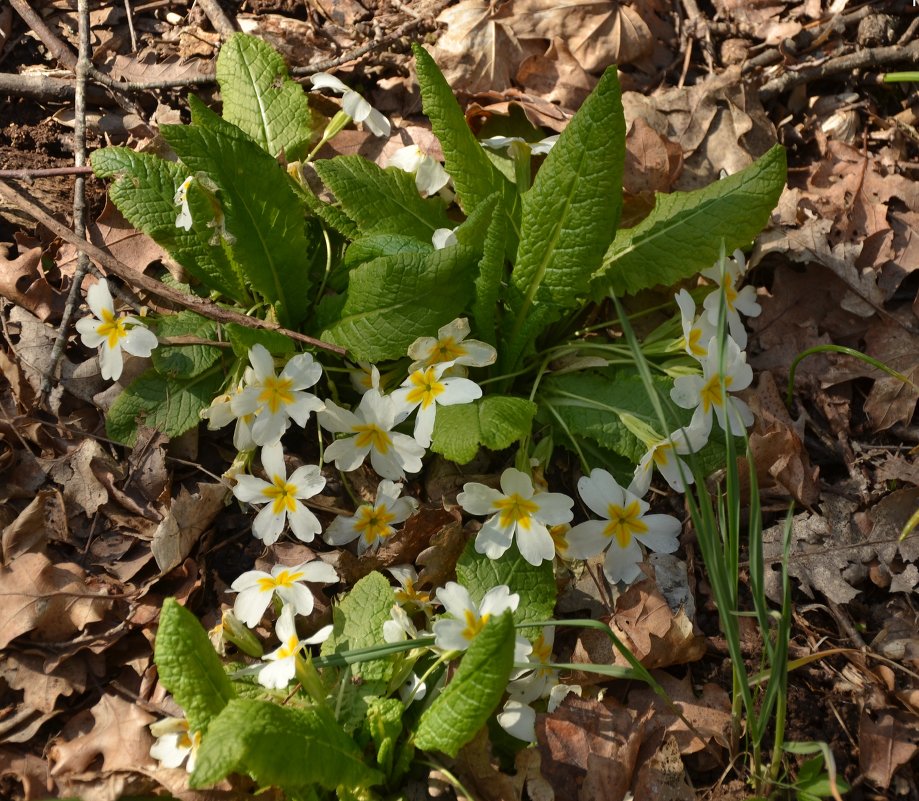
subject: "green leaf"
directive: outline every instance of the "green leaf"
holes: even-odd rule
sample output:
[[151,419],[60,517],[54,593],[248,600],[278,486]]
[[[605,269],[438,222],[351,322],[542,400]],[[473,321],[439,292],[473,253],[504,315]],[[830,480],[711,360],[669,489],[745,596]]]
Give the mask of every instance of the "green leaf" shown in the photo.
[[[383,623],[390,619],[390,613],[395,601],[392,587],[381,573],[373,572],[361,579],[337,606],[333,607],[333,633],[322,645],[321,652],[324,657],[339,652],[369,647],[383,643]],[[338,702],[340,710],[339,718],[349,731],[360,726],[366,717],[368,704],[375,703],[374,698],[385,695],[394,672],[393,657],[362,662],[351,666],[351,672],[343,678],[344,684]]]
[[438,329],[461,314],[472,293],[472,273],[475,261],[475,252],[459,246],[423,254],[404,252],[366,262],[351,272],[346,300],[342,307],[339,320],[323,331],[322,339],[347,347],[350,358],[372,362],[402,357],[416,337],[433,335]]
[[474,540],[470,540],[456,565],[457,581],[468,589],[473,600],[478,603],[489,589],[503,584],[508,586],[511,591],[520,595],[520,601],[514,616],[517,624],[553,618],[557,591],[551,559],[536,566],[528,564],[514,545],[498,559],[491,559],[475,550]]
[[216,395],[224,378],[221,369],[214,367],[190,379],[181,380],[163,377],[152,367],[132,382],[118,397],[106,416],[106,431],[111,438],[126,445],[133,445],[136,439],[137,427],[141,424],[155,428],[173,439],[199,423],[201,411],[209,406]]
[[270,302],[277,304],[279,322],[288,327],[298,325],[306,316],[310,308],[309,279],[311,263],[322,249],[307,240],[304,205],[292,188],[290,180],[280,165],[239,128],[222,120],[198,101],[190,97],[194,125],[187,126],[163,126],[161,133],[183,162],[193,170],[205,173],[219,186],[226,228],[232,239],[224,244],[244,271],[249,283]]
[[[180,345],[172,346],[162,344],[152,352],[153,365],[159,374],[171,378],[188,379],[200,374],[213,365],[220,358],[220,348],[203,345]],[[156,334],[161,338],[166,337],[171,338],[189,336],[205,339],[216,339],[217,329],[216,323],[189,311],[182,311],[176,314],[167,315],[160,318]]]
[[222,45],[217,59],[216,74],[221,90],[224,119],[240,128],[254,140],[272,157],[277,157],[283,152],[287,161],[294,161],[306,154],[313,133],[314,117],[302,87],[290,78],[287,67],[281,55],[265,41],[256,37],[236,32]]
[[727,253],[750,243],[766,225],[784,187],[786,178],[786,158],[784,148],[777,144],[754,163],[743,170],[699,190],[657,195],[655,208],[648,217],[635,227],[620,231],[607,252],[592,287],[594,296],[601,297],[611,292],[617,295],[636,292],[659,284],[669,286],[713,265],[719,258],[723,241]]
[[445,79],[432,57],[419,44],[412,44],[424,111],[431,121],[432,128],[441,144],[445,159],[445,168],[453,181],[459,203],[467,215],[471,215],[477,206],[496,191],[509,198],[515,194],[515,189],[491,163],[483,148],[476,139],[467,125],[464,114]]
[[500,701],[505,691],[513,666],[515,633],[513,616],[509,610],[500,616],[491,618],[472,642],[462,659],[452,680],[421,717],[415,737],[416,746],[425,751],[439,750],[454,758],[462,746],[471,741],[477,732],[485,723]]
[[264,701],[239,699],[231,702],[213,722],[198,752],[196,765],[190,780],[191,788],[201,788],[215,783],[232,773],[249,774],[261,787],[274,786],[294,791],[316,785],[332,791],[341,784],[355,789],[381,783],[384,777],[364,762],[359,748],[325,708],[299,709]]
[[276,356],[286,356],[293,355],[296,350],[294,342],[288,337],[280,332],[264,329],[251,328],[233,323],[224,324],[224,330],[232,346],[234,354],[240,359],[248,360],[249,350],[256,344],[261,344],[272,354]]
[[396,234],[413,237],[421,241],[430,243],[434,229],[451,226],[440,197],[423,198],[419,195],[412,175],[398,168],[383,169],[363,157],[355,155],[317,161],[315,165],[316,172],[335,196],[344,212],[356,223],[361,234]]
[[563,311],[573,307],[587,291],[591,280],[614,236],[621,209],[625,138],[625,124],[616,69],[611,67],[605,72],[597,86],[563,132],[537,174],[532,187],[523,195],[520,242],[515,265],[511,275],[512,289],[509,298],[512,324],[502,356],[504,365],[512,371],[526,350],[547,325],[557,319]]
[[131,224],[148,235],[161,246],[191,275],[206,286],[244,304],[252,301],[240,275],[215,236],[215,229],[206,225],[213,220],[213,211],[192,185],[189,202],[193,212],[193,227],[189,232],[175,225],[180,209],[173,201],[177,190],[187,176],[187,170],[180,164],[165,161],[155,156],[119,147],[109,147],[94,151],[89,159],[98,177],[117,177],[109,189],[109,198]]
[[154,658],[160,681],[170,692],[185,712],[191,730],[205,733],[211,723],[236,695],[205,630],[198,619],[173,598],[167,598],[162,606],[155,643]]
[[369,704],[365,725],[377,750],[377,762],[387,774],[391,773],[396,752],[396,743],[401,735],[403,728],[403,716],[405,712],[405,705],[398,698],[379,698]]
[[490,395],[468,404],[438,407],[432,439],[431,450],[458,464],[466,464],[475,457],[481,445],[495,452],[506,448],[529,434],[536,409],[535,404],[523,398],[494,395]]
[[472,309],[476,335],[492,345],[497,345],[497,324],[496,315],[502,284],[505,277],[505,253],[508,221],[506,216],[501,214],[493,214],[483,242],[483,254],[478,266],[478,273],[475,280],[475,292]]
[[431,253],[434,249],[430,241],[426,242],[410,236],[395,234],[373,234],[357,238],[349,244],[344,257],[344,266],[348,269],[352,269],[368,261],[385,256],[391,256],[406,252],[424,254]]

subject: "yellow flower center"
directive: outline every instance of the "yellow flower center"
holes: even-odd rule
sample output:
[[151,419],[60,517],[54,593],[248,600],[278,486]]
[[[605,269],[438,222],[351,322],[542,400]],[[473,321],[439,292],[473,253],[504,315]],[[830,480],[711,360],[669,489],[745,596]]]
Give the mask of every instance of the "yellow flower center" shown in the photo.
[[660,467],[665,466],[670,461],[670,457],[669,453],[672,449],[672,444],[668,441],[663,441],[654,446],[652,453],[652,459],[657,466]]
[[411,375],[409,380],[412,387],[406,395],[406,401],[411,404],[420,403],[423,408],[427,408],[435,402],[436,397],[446,390],[446,385],[437,379],[434,366],[418,370]]
[[533,645],[531,660],[536,661],[543,664],[548,663],[551,659],[552,645],[546,642],[543,635],[541,633]]
[[296,510],[296,503],[295,498],[297,490],[296,485],[287,482],[286,479],[280,476],[273,476],[272,484],[262,490],[262,494],[272,502],[272,511],[274,515],[279,515],[285,512],[292,513]]
[[261,592],[268,592],[281,587],[288,588],[292,587],[295,582],[301,580],[305,574],[301,571],[293,572],[284,569],[275,577],[267,577],[259,578],[257,583]]
[[530,528],[531,522],[531,517],[539,508],[538,504],[531,500],[523,498],[519,494],[515,493],[495,501],[494,506],[500,513],[499,522],[502,527],[507,527],[513,523],[526,530]]
[[455,340],[451,335],[439,340],[432,350],[432,357],[438,362],[452,361],[467,354],[466,348]]
[[563,523],[549,528],[549,533],[552,538],[556,552],[563,557],[570,545],[567,540],[567,535],[571,528],[569,524]]
[[273,415],[282,407],[293,403],[294,399],[293,393],[290,388],[293,383],[293,379],[271,376],[262,381],[262,390],[258,398],[259,403],[267,406]]
[[465,618],[466,626],[462,633],[463,638],[470,641],[483,629],[490,617],[487,613],[478,618],[471,610],[466,610],[464,614]]
[[734,311],[734,304],[738,296],[738,293],[732,282],[728,282],[724,288],[726,308],[730,311]]
[[116,318],[110,310],[103,308],[101,312],[102,323],[97,327],[97,333],[107,339],[107,348],[112,349],[117,347],[120,340],[127,336],[127,331],[124,325],[124,318],[120,317]]
[[395,514],[389,511],[385,503],[376,507],[365,505],[360,507],[356,513],[357,521],[354,526],[361,534],[368,545],[372,544],[379,539],[383,539],[390,536],[394,530],[389,524],[395,519]]
[[388,432],[385,431],[375,424],[370,423],[366,424],[359,424],[352,429],[357,433],[355,445],[358,447],[365,447],[369,444],[371,448],[384,455],[387,453],[392,444],[392,440]]
[[287,642],[280,647],[276,652],[275,659],[279,660],[288,658],[297,652],[300,646],[298,638],[296,634],[290,636]]
[[606,537],[614,537],[620,547],[624,549],[628,547],[634,534],[645,533],[649,526],[640,520],[641,515],[639,503],[636,499],[624,507],[612,504],[608,505],[608,513],[609,521],[603,532]]
[[703,406],[703,410],[707,412],[714,406],[721,407],[722,403],[722,388],[721,380],[723,377],[724,382],[725,392],[731,385],[733,379],[729,376],[722,376],[718,373],[709,378],[700,391],[700,399]]
[[401,588],[395,591],[395,598],[402,604],[414,603],[422,606],[430,603],[430,594],[426,592],[417,590],[414,585],[414,580],[408,577]]

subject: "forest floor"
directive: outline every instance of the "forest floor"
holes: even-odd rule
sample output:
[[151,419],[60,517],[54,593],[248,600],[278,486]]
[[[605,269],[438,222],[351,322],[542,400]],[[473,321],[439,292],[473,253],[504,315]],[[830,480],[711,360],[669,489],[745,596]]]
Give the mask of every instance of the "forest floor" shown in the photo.
[[[790,503],[795,502],[790,570],[796,588],[790,657],[802,662],[789,676],[787,740],[827,742],[852,799],[919,799],[919,534],[900,540],[902,527],[919,506],[919,92],[917,83],[883,83],[882,74],[919,65],[919,7],[908,0],[763,0],[636,0],[632,3],[528,0],[442,2],[383,0],[130,0],[91,5],[92,62],[101,78],[88,81],[87,149],[113,144],[157,152],[159,125],[187,121],[187,93],[220,103],[212,78],[219,42],[233,29],[261,36],[282,52],[292,68],[333,71],[395,122],[388,142],[351,129],[334,141],[335,153],[360,153],[380,163],[409,140],[436,149],[421,110],[409,43],[426,43],[479,131],[503,132],[521,115],[550,134],[561,131],[609,63],[619,63],[628,128],[625,188],[635,207],[656,193],[698,188],[744,167],[778,141],[788,149],[788,186],[751,255],[747,281],[756,287],[763,313],[749,321],[748,355],[757,377],[745,397],[757,416],[750,443],[761,487],[770,571],[777,570],[781,525]],[[232,790],[188,792],[183,771],[160,768],[149,756],[149,723],[169,711],[151,659],[157,617],[165,597],[176,596],[210,627],[218,622],[232,579],[255,566],[302,562],[310,548],[284,540],[266,551],[250,534],[251,514],[226,500],[219,478],[234,456],[229,434],[198,429],[172,442],[151,430],[127,450],[106,439],[104,413],[118,389],[101,380],[95,355],[71,335],[49,398],[39,396],[76,267],[76,251],[31,218],[24,204],[0,204],[0,800],[20,801],[76,795],[95,801],[153,792],[191,799],[231,798]],[[73,166],[77,0],[41,2],[40,25],[19,15],[20,2],[0,3],[0,178],[66,225],[73,225],[75,175],[38,172]],[[586,582],[577,588],[599,611],[644,628],[644,662],[667,670],[659,675],[708,742],[680,737],[675,798],[746,798],[742,767],[731,763],[723,739],[731,672],[700,555],[687,528],[679,555],[688,565],[699,648],[676,648],[663,660],[660,620],[645,620],[637,611],[655,591],[653,579],[611,601]],[[452,767],[481,798],[575,798],[569,782],[589,761],[618,758],[598,731],[585,731],[562,763],[542,759],[543,778],[490,784],[487,758],[470,754]],[[164,252],[125,222],[106,198],[106,183],[88,175],[86,217],[91,239],[141,272],[157,270]],[[829,343],[860,350],[906,376],[906,382],[841,353],[816,352],[798,365],[791,408],[783,400],[793,360],[808,349]],[[427,473],[409,488],[423,502],[428,538],[446,524]],[[105,86],[105,77],[149,84],[129,91]],[[623,683],[610,682],[607,696],[625,698]],[[328,507],[350,505],[329,494]]]

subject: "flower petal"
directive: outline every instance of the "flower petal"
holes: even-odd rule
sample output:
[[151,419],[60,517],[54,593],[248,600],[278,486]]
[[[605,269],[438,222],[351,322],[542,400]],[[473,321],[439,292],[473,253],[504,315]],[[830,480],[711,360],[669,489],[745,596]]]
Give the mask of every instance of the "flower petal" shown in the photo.
[[233,493],[236,498],[245,503],[267,503],[267,498],[263,491],[272,485],[257,477],[249,475],[241,474],[236,477],[236,484],[233,489]]
[[270,545],[277,541],[285,526],[286,520],[286,512],[276,516],[272,510],[272,505],[268,503],[256,516],[252,524],[253,535],[257,538],[263,541],[266,545]]
[[438,601],[444,606],[447,612],[457,618],[462,618],[467,610],[478,612],[478,608],[473,602],[467,589],[456,582],[449,581],[444,587],[437,590],[436,596]]
[[545,561],[551,561],[555,555],[555,549],[554,542],[546,526],[534,520],[528,532],[522,532],[518,527],[517,538],[517,547],[524,559],[533,566],[538,566]]
[[127,331],[126,336],[122,339],[121,344],[124,350],[130,354],[139,357],[149,357],[158,344],[157,338],[153,332],[141,325],[136,325]]
[[499,516],[495,515],[487,521],[477,535],[475,542],[475,550],[491,559],[498,559],[510,548],[516,524],[514,523],[506,527],[500,526]]
[[341,80],[327,73],[321,72],[310,76],[310,80],[314,89],[327,89],[340,94],[351,91]]
[[599,521],[589,520],[574,526],[567,534],[568,549],[565,555],[569,559],[588,559],[601,553],[609,544],[610,539],[605,535],[606,521]]
[[467,513],[475,515],[487,515],[495,511],[495,503],[505,497],[499,491],[480,483],[471,482],[464,484],[463,491],[457,495],[457,502]]
[[123,370],[123,359],[120,346],[109,347],[104,341],[99,349],[100,372],[103,379],[117,381],[120,377]]
[[321,531],[322,527],[315,515],[301,503],[294,501],[294,511],[290,512],[288,516],[291,530],[296,537],[302,541],[307,543],[312,541],[317,533]]
[[114,302],[107,281],[103,280],[99,280],[91,286],[87,292],[86,298],[87,304],[94,316],[101,321],[105,318],[104,311],[114,316]]
[[532,498],[534,491],[533,485],[530,476],[514,468],[506,468],[502,474],[500,480],[501,491],[506,495],[517,494],[526,499]]
[[313,610],[314,606],[314,596],[307,587],[300,583],[296,582],[288,587],[279,587],[277,592],[284,602],[285,606],[291,608],[296,615],[309,616]]
[[272,591],[265,592],[256,587],[250,587],[240,592],[234,603],[234,613],[247,627],[252,628],[256,627],[270,604],[273,595]]

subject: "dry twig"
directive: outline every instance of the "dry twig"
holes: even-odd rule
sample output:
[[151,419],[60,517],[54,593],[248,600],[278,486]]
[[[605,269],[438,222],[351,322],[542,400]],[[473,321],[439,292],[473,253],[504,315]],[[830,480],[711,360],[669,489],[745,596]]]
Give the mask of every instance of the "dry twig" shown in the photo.
[[5,182],[0,180],[0,198],[27,214],[45,227],[53,234],[82,251],[112,274],[121,278],[129,285],[169,302],[221,323],[235,323],[246,327],[277,331],[297,341],[340,355],[346,355],[346,349],[260,319],[227,309],[202,298],[180,292],[150,278],[125,264],[111,254],[76,236],[73,232]]

